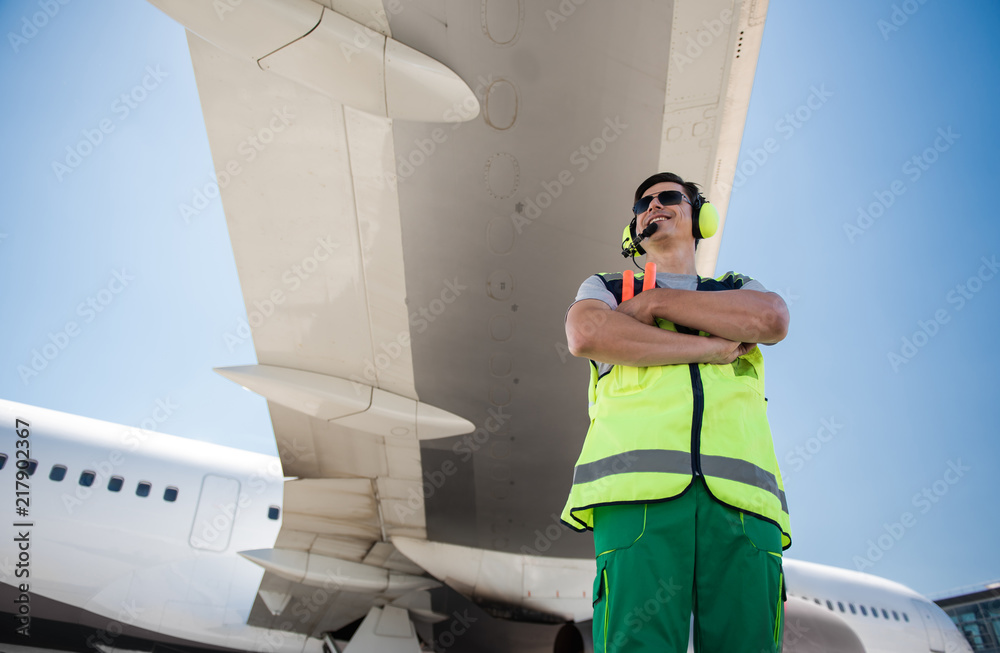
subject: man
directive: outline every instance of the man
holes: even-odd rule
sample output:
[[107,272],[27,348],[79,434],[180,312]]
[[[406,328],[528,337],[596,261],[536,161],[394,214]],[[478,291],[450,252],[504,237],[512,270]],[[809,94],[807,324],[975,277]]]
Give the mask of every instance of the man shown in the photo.
[[591,425],[574,472],[573,486],[561,520],[575,530],[594,529],[597,570],[594,588],[594,651],[686,652],[692,611],[695,651],[726,653],[780,651],[783,612],[781,554],[791,543],[787,509],[766,415],[763,359],[756,343],[773,344],[785,338],[789,317],[783,299],[747,277],[730,273],[716,280],[698,277],[694,261],[697,241],[714,233],[711,210],[694,185],[671,173],[659,173],[642,182],[635,194],[633,241],[655,223],[655,231],[640,243],[649,261],[656,262],[656,287],[643,291],[637,275],[634,298],[622,301],[622,274],[595,275],[585,281],[567,314],[566,331],[571,354],[591,359],[590,413]]

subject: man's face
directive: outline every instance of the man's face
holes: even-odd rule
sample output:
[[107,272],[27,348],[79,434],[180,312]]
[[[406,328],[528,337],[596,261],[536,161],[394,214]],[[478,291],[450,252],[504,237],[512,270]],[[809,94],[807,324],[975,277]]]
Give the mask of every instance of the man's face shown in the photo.
[[637,216],[637,232],[642,232],[647,227],[654,222],[658,223],[657,231],[650,237],[650,241],[657,241],[673,238],[687,238],[693,241],[691,205],[687,200],[676,205],[662,206],[656,197],[662,191],[678,191],[687,196],[682,185],[672,182],[662,182],[651,187],[644,192],[642,197],[652,197],[649,207],[645,212]]

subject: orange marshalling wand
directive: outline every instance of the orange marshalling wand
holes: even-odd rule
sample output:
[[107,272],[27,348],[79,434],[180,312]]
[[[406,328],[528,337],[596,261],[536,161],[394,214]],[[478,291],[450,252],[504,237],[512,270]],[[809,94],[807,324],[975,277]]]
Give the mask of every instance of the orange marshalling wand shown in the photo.
[[630,268],[623,273],[622,298],[622,302],[632,299],[634,294],[634,273]]
[[656,278],[656,264],[652,260],[646,263],[644,272],[643,291],[649,290],[655,288]]

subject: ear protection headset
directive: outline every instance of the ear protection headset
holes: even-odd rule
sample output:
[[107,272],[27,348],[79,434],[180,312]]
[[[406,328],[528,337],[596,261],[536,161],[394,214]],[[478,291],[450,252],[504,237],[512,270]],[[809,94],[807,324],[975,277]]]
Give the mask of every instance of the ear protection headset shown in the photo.
[[[718,211],[700,192],[691,204],[692,222],[692,233],[696,240],[711,237],[717,232],[720,218]],[[624,229],[622,239],[622,253],[624,257],[642,255],[646,253],[639,243],[645,238],[636,233],[638,215],[634,215],[632,220]]]

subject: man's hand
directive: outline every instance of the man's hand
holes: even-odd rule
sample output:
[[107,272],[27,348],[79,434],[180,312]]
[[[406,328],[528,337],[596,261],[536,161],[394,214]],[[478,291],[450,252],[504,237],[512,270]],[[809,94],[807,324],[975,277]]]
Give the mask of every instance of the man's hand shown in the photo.
[[629,316],[645,325],[656,326],[655,317],[652,312],[652,301],[649,302],[652,291],[645,291],[619,304],[615,310]]
[[758,346],[754,343],[744,343],[731,341],[720,337],[709,335],[708,339],[714,342],[718,346],[714,357],[706,362],[713,364],[730,364],[740,357],[748,353]]

